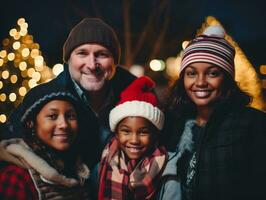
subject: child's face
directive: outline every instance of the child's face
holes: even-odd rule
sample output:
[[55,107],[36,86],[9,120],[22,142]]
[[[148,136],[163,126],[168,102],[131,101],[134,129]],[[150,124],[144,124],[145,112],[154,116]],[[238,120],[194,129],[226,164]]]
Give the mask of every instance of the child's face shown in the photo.
[[154,128],[150,122],[146,119],[142,117],[126,117],[119,123],[117,128],[116,135],[120,144],[120,148],[125,152],[130,159],[138,159],[144,155],[147,151],[152,143],[152,139]]
[[36,135],[46,144],[52,148],[59,151],[63,151],[68,150],[76,136],[78,128],[77,115],[75,110],[71,103],[67,101],[61,100],[53,100],[44,105],[43,107],[37,115],[36,120],[35,131],[36,129]]

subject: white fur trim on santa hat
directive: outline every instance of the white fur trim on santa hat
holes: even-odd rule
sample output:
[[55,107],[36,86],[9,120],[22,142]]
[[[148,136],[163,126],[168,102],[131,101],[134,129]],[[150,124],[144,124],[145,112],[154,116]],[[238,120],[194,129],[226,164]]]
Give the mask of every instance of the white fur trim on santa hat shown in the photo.
[[117,125],[121,120],[127,117],[142,117],[147,119],[153,124],[160,130],[163,128],[164,120],[164,115],[162,111],[158,108],[147,102],[134,100],[135,101],[128,101],[122,104],[117,105],[116,107],[111,110],[109,117],[109,121],[110,129],[114,132]]

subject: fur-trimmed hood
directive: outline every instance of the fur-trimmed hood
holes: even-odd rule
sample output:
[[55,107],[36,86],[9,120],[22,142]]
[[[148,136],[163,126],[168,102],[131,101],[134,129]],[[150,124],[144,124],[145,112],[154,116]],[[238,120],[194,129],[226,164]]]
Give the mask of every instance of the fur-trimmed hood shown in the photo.
[[31,148],[25,143],[23,139],[18,138],[14,139],[2,140],[0,143],[0,149],[1,159],[16,164],[25,168],[32,169],[36,170],[40,175],[44,179],[48,182],[52,182],[52,183],[66,186],[71,187],[79,184],[83,184],[85,180],[89,178],[89,169],[85,164],[81,162],[81,159],[77,159],[76,166],[76,170],[79,180],[72,178],[68,178],[62,174],[59,173],[56,169],[51,166],[42,158],[33,152]]
[[185,151],[187,151],[191,152],[193,148],[194,144],[193,140],[193,136],[192,129],[196,122],[195,120],[187,120],[185,124],[184,130],[181,136],[180,141],[177,146],[175,152],[168,152],[168,162],[165,169],[163,173],[163,175],[176,175],[177,169],[176,164],[177,162],[181,157]]

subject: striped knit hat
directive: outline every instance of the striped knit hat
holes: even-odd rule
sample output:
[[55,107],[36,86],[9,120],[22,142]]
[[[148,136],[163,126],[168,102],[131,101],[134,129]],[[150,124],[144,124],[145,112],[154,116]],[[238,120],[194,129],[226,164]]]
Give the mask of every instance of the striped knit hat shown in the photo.
[[235,74],[234,61],[235,50],[231,44],[225,40],[225,31],[221,26],[217,25],[215,26],[211,26],[206,29],[203,34],[198,36],[190,42],[186,48],[185,48],[181,63],[180,73],[188,66],[193,63],[199,62],[203,62],[213,64],[223,69],[227,72],[234,78]]
[[148,120],[156,127],[160,130],[162,129],[164,122],[164,116],[163,112],[159,108],[159,103],[157,97],[153,91],[155,84],[150,78],[146,76],[142,76],[134,81],[122,92],[120,96],[120,100],[116,106],[111,111],[109,117],[109,121],[110,129],[114,132],[117,125],[121,120],[127,117],[142,117]]

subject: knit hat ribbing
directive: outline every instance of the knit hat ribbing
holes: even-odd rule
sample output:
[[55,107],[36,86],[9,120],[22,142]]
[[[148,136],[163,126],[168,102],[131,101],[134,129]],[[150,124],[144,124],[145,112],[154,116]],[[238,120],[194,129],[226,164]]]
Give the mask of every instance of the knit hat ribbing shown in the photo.
[[63,62],[67,62],[69,58],[72,51],[77,47],[83,44],[90,43],[94,43],[99,44],[107,48],[112,54],[113,55],[115,64],[118,64],[120,59],[121,50],[120,49],[120,44],[118,40],[117,36],[113,29],[107,24],[105,22],[98,18],[85,18],[75,26],[74,26],[69,34],[67,39],[64,44],[63,49]]
[[27,94],[23,100],[22,108],[23,108],[24,113],[21,118],[21,122],[24,123],[29,120],[34,120],[39,112],[46,103],[53,100],[65,100],[71,102],[74,107],[77,108],[78,106],[78,101],[76,97],[66,89],[58,87],[52,87],[50,86],[48,81],[48,83],[39,85],[39,86],[32,88]]
[[224,29],[220,26],[210,26],[204,31],[203,35],[198,36],[190,42],[186,48],[185,48],[181,63],[180,73],[188,66],[193,63],[198,62],[204,62],[216,65],[216,66],[220,67],[230,74],[234,78],[235,74],[234,61],[235,52],[234,48],[228,41],[224,39],[225,33]]
[[164,116],[163,112],[159,108],[159,103],[157,98],[154,92],[152,91],[155,87],[155,83],[151,79],[146,76],[142,76],[134,81],[122,92],[120,96],[120,100],[116,106],[111,111],[109,117],[109,123],[111,131],[115,131],[117,124],[123,119],[130,116],[147,118],[145,119],[149,120],[153,124],[160,130],[162,129],[164,122]]

